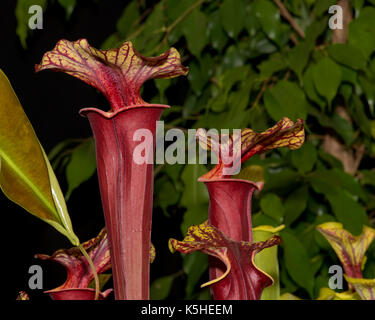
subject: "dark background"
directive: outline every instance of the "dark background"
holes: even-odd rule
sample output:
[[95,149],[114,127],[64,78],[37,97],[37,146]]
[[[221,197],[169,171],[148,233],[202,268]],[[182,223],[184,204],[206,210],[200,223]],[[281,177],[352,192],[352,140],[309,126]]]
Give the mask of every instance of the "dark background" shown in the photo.
[[[23,107],[33,126],[40,141],[47,153],[57,144],[65,139],[90,137],[91,133],[88,121],[77,114],[82,107],[96,107],[108,109],[106,100],[92,88],[81,81],[63,74],[49,71],[38,73],[34,73],[34,65],[39,63],[44,53],[52,49],[57,41],[64,38],[73,41],[85,37],[93,47],[99,47],[108,35],[115,31],[117,20],[125,5],[123,1],[110,0],[96,3],[91,1],[79,1],[68,23],[65,17],[65,11],[56,3],[49,4],[43,22],[43,29],[34,31],[27,39],[27,50],[23,49],[16,34],[15,1],[2,1],[0,25],[1,35],[0,66],[9,79]],[[37,260],[33,256],[37,253],[52,254],[56,249],[72,247],[70,243],[51,227],[40,220],[27,213],[0,193],[0,204],[2,219],[3,245],[5,249],[2,253],[2,273],[7,287],[1,291],[10,299],[15,299],[19,291],[26,290],[32,299],[50,299],[40,290],[29,290],[28,285],[28,270],[31,265],[38,264],[42,266],[44,273],[44,291],[61,285],[65,280],[65,271],[55,263]],[[95,236],[104,225],[96,174],[73,193],[67,204],[75,232],[83,242]],[[159,256],[152,266],[151,278],[173,270],[173,260],[180,259],[178,255],[171,256],[166,245],[168,238],[163,231],[167,223],[171,223],[171,218],[164,221],[161,213],[158,220],[153,222],[160,234],[153,235],[153,242],[156,246],[161,242],[166,249],[163,253],[158,252]],[[63,190],[66,190],[64,174],[57,172],[57,176]],[[160,265],[162,255],[169,254],[168,265]],[[112,287],[109,282],[106,287]]]

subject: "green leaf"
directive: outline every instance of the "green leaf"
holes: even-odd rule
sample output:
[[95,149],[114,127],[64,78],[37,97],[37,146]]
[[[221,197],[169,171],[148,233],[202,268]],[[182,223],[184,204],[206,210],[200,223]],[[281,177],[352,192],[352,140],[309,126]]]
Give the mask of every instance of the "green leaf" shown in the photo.
[[189,72],[188,77],[190,85],[193,90],[198,96],[201,95],[204,90],[204,87],[208,82],[212,73],[212,69],[214,64],[212,57],[208,54],[204,54],[199,57],[199,61],[194,61],[189,67]]
[[354,119],[356,123],[359,127],[362,132],[369,137],[371,137],[371,123],[364,109],[364,105],[360,99],[357,95],[353,95],[353,97],[351,105],[350,104],[351,110],[351,115]]
[[333,168],[337,168],[341,170],[344,170],[342,162],[333,156],[326,152],[322,149],[319,149],[318,153],[320,158],[326,162],[329,166]]
[[340,192],[333,194],[327,194],[326,196],[329,201],[333,211],[335,215],[339,222],[343,223],[344,228],[346,229],[354,235],[359,235],[362,231],[362,227],[365,222],[366,224],[367,215],[364,207],[357,202],[345,192]]
[[300,118],[306,119],[307,113],[307,101],[303,91],[296,84],[292,82],[281,80],[272,88],[266,91],[264,97],[265,106],[267,111],[274,121],[278,121],[284,117],[288,117],[295,121]]
[[52,165],[52,168],[55,170],[63,161],[70,153],[70,149],[83,141],[83,139],[67,139],[62,141],[53,147],[48,154],[48,158]]
[[316,3],[314,10],[317,15],[319,16],[323,14],[328,14],[329,7],[332,5],[334,5],[338,2],[335,0],[317,0]]
[[275,42],[279,45],[281,45],[281,36],[282,26],[279,12],[276,6],[270,1],[257,0],[254,4],[255,14],[264,32],[268,38]]
[[42,7],[43,12],[47,5],[47,0],[18,0],[15,11],[17,22],[16,32],[20,40],[21,44],[24,49],[27,47],[26,40],[29,32],[33,31],[28,25],[30,17],[32,17],[32,14],[29,14],[29,8],[34,5],[38,5]]
[[319,105],[321,109],[324,109],[325,103],[324,99],[319,95],[315,86],[314,81],[314,75],[315,71],[314,70],[316,66],[314,65],[310,65],[306,70],[303,76],[302,81],[305,92],[308,98],[312,101]]
[[5,74],[0,69],[0,186],[5,195],[11,200],[21,206],[26,210],[37,217],[50,224],[67,237],[74,245],[78,245],[79,241],[73,231],[70,219],[62,193],[54,173],[47,157],[26,115]]
[[371,185],[375,186],[375,171],[367,170],[362,170],[360,171],[361,177],[361,183],[365,185]]
[[288,57],[289,64],[291,68],[297,75],[300,80],[302,79],[302,74],[304,70],[307,65],[312,48],[310,44],[306,42],[301,42],[297,45],[289,52]]
[[250,37],[254,37],[258,31],[261,27],[256,15],[253,14],[254,10],[254,5],[257,3],[255,2],[251,1],[247,3],[246,8],[245,15],[246,13],[245,26],[245,27]]
[[203,204],[197,205],[191,204],[193,205],[188,206],[186,211],[185,211],[183,216],[183,220],[180,226],[181,232],[183,234],[185,234],[190,226],[200,224],[207,220],[208,210],[208,206],[207,204],[201,205]]
[[138,51],[144,53],[142,54],[146,56],[150,54],[158,54],[161,52],[155,53],[154,51],[160,43],[161,40],[164,34],[163,32],[165,27],[165,17],[164,4],[162,1],[155,5],[155,6],[145,22],[142,24],[143,29],[137,36],[133,38],[128,36],[127,40],[131,40]]
[[207,204],[209,199],[208,193],[204,183],[197,181],[199,177],[208,172],[204,165],[196,164],[189,164],[184,167],[181,175],[181,179],[184,184],[184,190],[180,202],[182,206],[188,208],[194,205]]
[[182,171],[184,167],[184,165],[180,164],[176,164],[172,165],[166,165],[163,169],[163,170],[168,176],[171,180],[172,181],[175,188],[178,192],[182,192],[184,189],[182,182],[180,180],[180,176]]
[[265,184],[262,192],[277,191],[279,194],[282,193],[288,192],[289,188],[292,189],[294,185],[298,182],[299,176],[297,172],[288,168],[281,171],[273,172],[265,171]]
[[290,193],[290,194],[285,201],[284,205],[285,211],[285,223],[286,225],[290,225],[299,218],[299,217],[305,210],[307,206],[307,202],[309,197],[308,187],[307,186],[303,186]]
[[252,220],[253,228],[260,226],[268,225],[274,227],[278,227],[279,225],[279,223],[274,220],[275,219],[269,217],[261,212],[259,212],[255,214],[252,214]]
[[286,268],[291,278],[300,286],[305,289],[309,294],[311,299],[313,298],[314,278],[313,270],[312,270],[309,256],[306,249],[303,245],[298,238],[288,231],[281,231],[280,235],[282,239],[282,246],[284,250],[284,256],[283,256]]
[[358,78],[360,84],[366,96],[367,103],[368,103],[371,115],[374,117],[375,111],[375,89],[373,85],[374,81],[374,78],[368,78],[361,75]]
[[250,127],[254,130],[258,132],[260,132],[265,131],[268,127],[268,116],[264,108],[259,106],[254,106],[248,111],[249,113],[249,119]]
[[210,289],[207,287],[199,291],[197,296],[196,297],[197,300],[212,300],[212,295],[211,297]]
[[277,223],[282,223],[285,211],[285,210],[280,198],[275,194],[273,193],[268,193],[262,197],[260,202],[260,206],[263,212],[268,216],[274,219]]
[[197,285],[199,281],[203,274],[207,271],[208,267],[208,256],[202,253],[197,251],[187,255],[182,255],[183,263],[183,269],[186,275],[185,298],[188,299],[192,299]]
[[220,11],[216,10],[209,16],[207,26],[207,31],[213,48],[219,51],[221,51],[224,47],[227,42],[228,38],[223,29],[220,18]]
[[65,9],[66,15],[66,19],[69,20],[74,9],[76,5],[76,0],[58,0],[59,4]]
[[75,148],[71,155],[71,158],[66,168],[66,177],[68,184],[68,190],[66,194],[66,199],[68,199],[75,188],[76,189],[81,184],[87,180],[95,173],[96,169],[96,165],[95,146],[94,141],[91,137]]
[[291,154],[291,158],[293,166],[301,173],[305,173],[310,172],[313,168],[316,162],[317,158],[317,152],[315,146],[310,143],[305,143],[300,149],[294,150]]
[[205,14],[197,8],[192,12],[181,22],[182,26],[183,33],[185,36],[189,50],[195,56],[199,57],[202,50],[208,43],[208,39],[206,34],[207,22],[207,18]]
[[308,180],[312,185],[316,192],[326,194],[335,194],[344,190],[348,191],[353,195],[361,199],[365,202],[368,200],[361,186],[355,178],[339,169],[326,170],[322,169],[318,169],[308,176]]
[[221,76],[219,81],[220,85],[224,90],[227,95],[231,90],[234,85],[245,80],[249,75],[250,70],[249,66],[239,66],[241,67],[237,67],[226,70]]
[[197,93],[199,96],[202,92],[204,84],[205,86],[206,81],[205,77],[202,77],[201,70],[200,66],[199,66],[198,62],[194,61],[189,67],[189,71],[188,78],[190,85],[193,91]]
[[150,299],[153,300],[162,300],[167,298],[169,294],[175,275],[170,275],[162,277],[161,277],[153,281],[150,287]]
[[165,7],[166,13],[169,19],[172,21],[176,20],[179,16],[183,15],[187,10],[197,2],[197,0],[182,0],[178,1],[172,0],[165,0]]
[[[305,35],[306,42],[308,42],[313,48],[319,36],[321,36],[323,32],[327,30],[328,20],[328,16],[326,19],[320,20],[315,20],[306,28]],[[327,0],[322,0],[325,1]]]
[[354,130],[352,126],[348,121],[337,114],[335,113],[332,117],[332,122],[336,131],[344,140],[346,145],[349,146],[352,144],[355,138],[355,134]]
[[[251,79],[247,79],[246,83],[242,84],[239,90],[233,91],[229,94],[227,103],[229,107],[229,111],[228,116],[229,119],[233,120],[238,117],[240,121],[244,118],[243,113],[248,105],[249,101],[250,94],[253,83]],[[239,126],[231,125],[229,124],[232,122],[228,122],[228,128],[236,128]]]
[[[364,69],[366,65],[366,59],[362,53],[361,50],[349,44],[335,44],[328,47],[327,50],[331,58],[338,62],[356,70],[359,69]],[[352,58],[355,57],[355,59]]]
[[287,270],[285,266],[285,263],[283,259],[282,259],[279,261],[280,265],[280,278],[282,285],[283,283],[283,288],[281,288],[281,295],[287,294],[289,295],[294,292],[298,289],[298,285],[291,279],[287,272]]
[[284,58],[284,57],[277,53],[267,60],[266,60],[259,65],[258,68],[261,72],[260,76],[262,79],[266,79],[270,77],[276,72],[283,70],[287,68],[287,64]]
[[134,30],[135,24],[139,18],[140,13],[139,15],[138,3],[135,1],[131,1],[126,7],[117,21],[117,29],[120,35],[124,40],[128,34],[129,35],[130,31]]
[[354,178],[343,172],[337,169],[333,170],[317,170],[311,174],[309,176],[308,180],[315,191],[324,195],[330,203],[332,210],[338,220],[343,223],[345,229],[356,235],[360,233],[362,229],[362,225],[368,223],[367,219],[367,215],[364,207],[357,202],[356,197],[360,198],[366,201],[367,199],[361,187]]
[[338,88],[341,82],[342,77],[342,73],[340,67],[328,57],[325,57],[317,63],[313,70],[313,74],[314,84],[316,88],[318,93],[325,98],[329,106],[331,103],[332,99],[336,96]]
[[242,0],[225,0],[220,7],[220,13],[222,24],[224,29],[231,38],[236,38],[241,31],[245,27],[244,4]]
[[353,195],[359,198],[365,202],[365,204],[368,200],[368,198],[362,187],[357,179],[351,175],[337,168],[336,168],[331,171],[333,175],[334,179],[338,181],[339,186],[340,186],[349,192]]
[[167,210],[169,206],[176,204],[178,202],[180,194],[175,188],[175,187],[171,181],[170,181],[166,175],[163,175],[163,176],[155,181],[155,194],[156,198],[154,203],[162,208],[165,215],[169,216],[168,210]]
[[375,36],[374,38],[375,30],[375,9],[371,7],[365,7],[361,12],[358,18],[353,20],[349,25],[348,38],[349,44],[361,50],[366,59],[375,51]]

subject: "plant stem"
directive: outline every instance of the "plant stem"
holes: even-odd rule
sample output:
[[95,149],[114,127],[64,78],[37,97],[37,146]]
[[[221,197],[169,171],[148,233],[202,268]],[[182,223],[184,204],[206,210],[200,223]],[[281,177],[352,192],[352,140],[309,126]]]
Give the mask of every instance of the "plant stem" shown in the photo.
[[292,16],[281,1],[279,0],[274,0],[275,3],[279,9],[281,14],[289,23],[292,27],[298,34],[300,37],[304,39],[305,38],[305,34],[301,27],[296,23]]
[[98,300],[99,296],[99,280],[97,272],[95,267],[90,257],[87,252],[81,244],[79,244],[78,247],[87,260],[92,270],[94,278],[95,284],[95,300]]

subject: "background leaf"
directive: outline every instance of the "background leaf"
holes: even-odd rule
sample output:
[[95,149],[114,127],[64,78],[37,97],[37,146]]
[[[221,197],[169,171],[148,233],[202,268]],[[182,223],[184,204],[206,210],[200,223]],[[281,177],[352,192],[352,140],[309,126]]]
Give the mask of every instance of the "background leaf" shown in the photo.
[[68,189],[65,198],[68,199],[73,191],[75,189],[82,183],[90,178],[94,174],[96,170],[96,166],[95,145],[94,140],[90,138],[75,148],[71,155],[71,159],[70,160],[66,167],[66,176],[68,184]]
[[280,198],[275,194],[271,193],[268,193],[261,198],[260,205],[263,212],[268,216],[272,218],[278,223],[282,223],[285,210]]
[[286,231],[281,231],[282,245],[284,252],[283,258],[285,259],[285,264],[288,271],[289,276],[299,285],[303,288],[307,290],[311,298],[313,297],[314,277],[313,272],[311,268],[310,259],[306,250],[302,243],[295,236],[289,232],[285,230]]
[[275,86],[266,92],[264,98],[265,102],[265,106],[269,114],[275,121],[279,121],[282,117],[286,116],[290,118],[295,121],[299,118],[306,119],[307,111],[307,102],[304,94],[302,90],[294,83],[286,81],[279,81]]
[[174,279],[174,275],[169,275],[167,276],[161,277],[153,281],[150,288],[150,299],[155,300],[162,300],[166,298],[169,294]]
[[224,0],[220,8],[221,19],[222,23],[224,29],[231,38],[236,38],[245,25],[245,20],[243,8],[244,4],[242,0]]
[[325,58],[318,62],[314,69],[313,77],[315,86],[319,94],[324,97],[329,105],[331,104],[332,100],[336,95],[339,86],[341,82],[342,72],[338,65],[329,58],[325,56]]

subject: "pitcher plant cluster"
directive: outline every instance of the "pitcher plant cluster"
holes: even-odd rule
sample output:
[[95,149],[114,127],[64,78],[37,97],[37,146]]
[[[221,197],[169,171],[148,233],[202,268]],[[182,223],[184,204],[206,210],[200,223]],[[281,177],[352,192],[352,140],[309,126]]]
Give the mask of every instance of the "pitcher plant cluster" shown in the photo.
[[[31,213],[54,227],[68,238],[74,247],[66,250],[59,250],[50,256],[39,253],[36,258],[58,262],[66,269],[67,279],[61,286],[45,292],[54,300],[83,300],[106,299],[112,289],[101,292],[100,281],[106,270],[112,269],[115,300],[149,299],[150,265],[157,251],[151,243],[155,147],[164,151],[164,142],[158,138],[161,114],[171,106],[146,103],[139,94],[143,83],[149,79],[171,78],[188,75],[188,68],[182,65],[178,51],[173,48],[156,57],[145,57],[136,51],[131,42],[125,42],[117,49],[101,50],[91,47],[85,38],[74,42],[60,40],[52,51],[45,53],[40,63],[34,68],[37,72],[48,69],[64,72],[83,81],[99,90],[109,102],[109,109],[87,108],[80,110],[80,115],[87,118],[94,136],[98,177],[105,223],[105,227],[98,236],[82,244],[74,232],[63,195],[49,161],[6,76],[0,72],[0,115],[8,125],[0,128],[0,186],[5,195]],[[207,221],[191,226],[183,240],[169,239],[169,250],[186,254],[199,251],[209,255],[209,281],[201,286],[210,286],[213,299],[246,300],[260,299],[265,289],[278,281],[262,269],[262,263],[255,262],[257,253],[280,244],[282,240],[277,232],[283,228],[257,227],[268,232],[267,238],[257,242],[253,234],[251,209],[253,193],[262,189],[264,182],[241,178],[241,165],[252,156],[278,148],[298,149],[304,144],[305,136],[303,120],[293,121],[285,117],[261,134],[249,128],[222,131],[201,129],[189,132],[206,156],[209,150],[214,167],[198,179],[197,183],[204,183],[208,191],[209,201]],[[355,292],[363,299],[374,299],[374,280],[362,279],[362,268],[366,249],[375,236],[375,230],[365,227],[362,236],[353,237],[336,222],[319,226],[319,231],[327,238],[342,261],[351,294]],[[166,140],[178,139],[165,150],[174,163],[184,161],[185,139],[176,131],[166,135]],[[189,162],[195,155],[195,144],[188,143]],[[156,162],[165,160],[157,157],[160,152],[156,149]],[[19,299],[28,299],[23,292]],[[32,163],[21,160],[26,158],[32,159]]]

